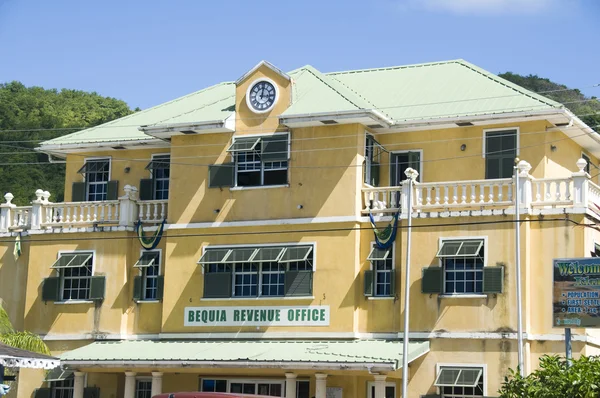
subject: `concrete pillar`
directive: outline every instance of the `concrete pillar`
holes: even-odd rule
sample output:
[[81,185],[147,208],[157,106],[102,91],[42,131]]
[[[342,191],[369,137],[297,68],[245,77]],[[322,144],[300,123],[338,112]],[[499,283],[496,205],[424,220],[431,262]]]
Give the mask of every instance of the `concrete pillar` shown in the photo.
[[374,376],[375,380],[375,394],[373,398],[385,398],[385,384],[386,376],[384,375],[376,375]]
[[320,373],[316,373],[315,375],[316,379],[316,389],[315,398],[326,398],[326,382],[327,374]]
[[151,393],[153,397],[157,395],[162,393],[162,379],[163,373],[161,372],[152,372],[152,382]]
[[135,398],[136,382],[136,373],[134,372],[125,372],[125,381],[124,394],[124,398]]
[[74,379],[73,398],[83,398],[84,393],[85,381],[85,373],[76,371],[75,373],[74,371]]
[[297,384],[296,382],[297,376],[296,374],[292,373],[285,373],[286,379],[286,387],[285,398],[296,398],[297,394],[296,388]]

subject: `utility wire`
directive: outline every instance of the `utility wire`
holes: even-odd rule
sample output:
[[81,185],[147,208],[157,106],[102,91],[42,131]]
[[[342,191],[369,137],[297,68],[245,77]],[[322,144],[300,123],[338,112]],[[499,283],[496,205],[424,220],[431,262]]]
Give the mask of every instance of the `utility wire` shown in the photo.
[[[355,227],[312,229],[282,230],[272,231],[254,231],[242,232],[244,231],[217,233],[213,232],[201,233],[177,234],[170,235],[168,227],[163,234],[163,238],[171,239],[172,238],[205,237],[266,235],[300,233],[312,233],[335,232],[349,231],[372,230],[371,226],[366,227]],[[113,240],[120,240],[139,239],[137,235],[131,236],[115,236],[85,237],[81,238],[75,237],[55,239],[52,238],[32,239],[32,242],[63,242],[86,241]],[[479,225],[502,224],[511,224],[517,221],[513,219],[507,219],[505,220],[497,220],[483,221],[465,222],[446,224],[413,224],[410,228],[433,228],[453,226],[466,226]],[[519,223],[535,223],[567,221],[579,226],[585,225],[572,220],[567,216],[563,218],[547,218],[525,219],[520,220]],[[14,243],[14,239],[0,239],[0,243]],[[406,225],[398,224],[397,229],[407,229]],[[356,223],[363,223],[363,221],[356,221]],[[27,235],[31,237],[38,235]],[[206,228],[213,229],[211,226]]]

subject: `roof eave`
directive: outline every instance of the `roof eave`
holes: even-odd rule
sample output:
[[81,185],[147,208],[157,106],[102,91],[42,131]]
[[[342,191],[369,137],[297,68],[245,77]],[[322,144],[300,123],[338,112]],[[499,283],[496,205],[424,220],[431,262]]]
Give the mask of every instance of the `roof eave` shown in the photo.
[[103,150],[107,150],[114,149],[114,147],[131,147],[131,149],[136,149],[133,147],[169,147],[169,144],[164,142],[165,141],[152,137],[148,137],[147,139],[133,140],[128,140],[122,141],[118,140],[112,141],[105,141],[85,143],[59,144],[53,144],[41,145],[34,150],[49,154],[66,154],[74,152],[79,152]]
[[258,369],[271,368],[308,370],[312,369],[321,370],[347,370],[377,372],[388,372],[398,370],[398,361],[366,362],[326,362],[282,361],[195,361],[175,360],[171,361],[165,360],[148,361],[124,360],[111,360],[107,361],[97,360],[61,360],[61,363],[68,368],[80,368],[84,367],[105,368],[125,367],[132,368],[146,368],[150,367],[173,368],[250,368]]
[[280,123],[289,127],[312,126],[323,126],[323,121],[334,120],[339,124],[360,123],[366,124],[372,122],[376,123],[388,128],[393,125],[393,120],[387,117],[377,110],[369,109],[354,110],[330,112],[326,112],[302,114],[280,116]]
[[137,129],[155,138],[164,139],[169,138],[175,135],[184,135],[183,131],[192,131],[199,134],[204,133],[235,132],[235,116],[233,115],[223,120],[215,120],[202,122],[192,123],[189,122],[159,125],[142,126]]

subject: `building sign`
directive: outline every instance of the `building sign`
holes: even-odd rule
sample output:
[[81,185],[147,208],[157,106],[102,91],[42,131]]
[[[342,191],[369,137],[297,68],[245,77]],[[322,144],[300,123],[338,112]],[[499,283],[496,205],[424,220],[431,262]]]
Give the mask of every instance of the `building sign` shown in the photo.
[[574,258],[572,259],[555,259],[553,263],[553,327],[600,327],[600,258]]
[[330,317],[329,306],[280,306],[276,307],[254,306],[246,307],[185,307],[185,315],[184,326],[208,326],[212,327],[219,326],[329,326],[330,322]]

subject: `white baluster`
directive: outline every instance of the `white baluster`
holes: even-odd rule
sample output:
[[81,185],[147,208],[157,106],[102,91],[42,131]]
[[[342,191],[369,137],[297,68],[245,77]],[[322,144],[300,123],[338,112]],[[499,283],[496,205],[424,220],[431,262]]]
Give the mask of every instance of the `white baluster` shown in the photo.
[[449,196],[449,188],[446,184],[444,187],[444,205],[446,205],[448,204]]
[[149,220],[150,220],[151,213],[151,209],[149,204],[146,204],[146,219]]
[[105,216],[105,208],[106,210],[110,209],[110,204],[102,204],[100,208],[100,219],[102,222],[106,221]]
[[457,204],[458,202],[458,192],[459,186],[456,184],[454,184],[453,187],[453,204]]
[[480,201],[478,202],[483,203],[484,203],[484,196],[485,198],[484,191],[484,185],[482,185],[484,184],[480,185]]
[[79,208],[79,220],[82,224],[84,221],[84,206],[82,203]]
[[[162,202],[164,203],[161,203],[161,220],[164,220],[166,217],[166,203]],[[394,193],[398,196],[400,195],[400,192],[398,191]],[[398,197],[396,202],[394,203],[399,203],[399,199],[401,199]]]
[[476,202],[476,191],[475,184],[471,184],[471,204],[475,204]]
[[489,202],[490,204],[494,203],[494,189],[495,185],[493,184],[491,184],[488,186],[489,190],[489,195],[488,193]]
[[[143,220],[143,213],[144,205],[145,204],[141,203],[139,205],[139,214],[138,218],[141,220]],[[373,195],[373,199],[374,201],[374,197]]]
[[65,220],[66,223],[69,223],[71,218],[70,219],[71,207],[66,207],[64,208],[63,209],[63,213],[65,216],[66,217]]
[[566,195],[565,200],[569,200],[569,202],[572,198],[571,197],[571,181],[566,181],[565,184],[565,188],[566,192],[565,193]]
[[556,194],[556,200],[557,202],[561,201],[561,191],[562,181],[557,181],[555,182]]
[[426,199],[426,205],[431,205],[431,194],[432,189],[431,187],[427,187],[426,190],[427,194]]
[[441,187],[437,186],[435,188],[435,204],[438,205],[440,204],[440,188]]
[[[158,204],[156,203],[153,204],[154,210],[154,220],[158,220]],[[392,201],[390,204],[393,203]]]
[[467,186],[466,184],[462,184],[461,187],[462,189],[461,204],[466,204],[467,194]]

